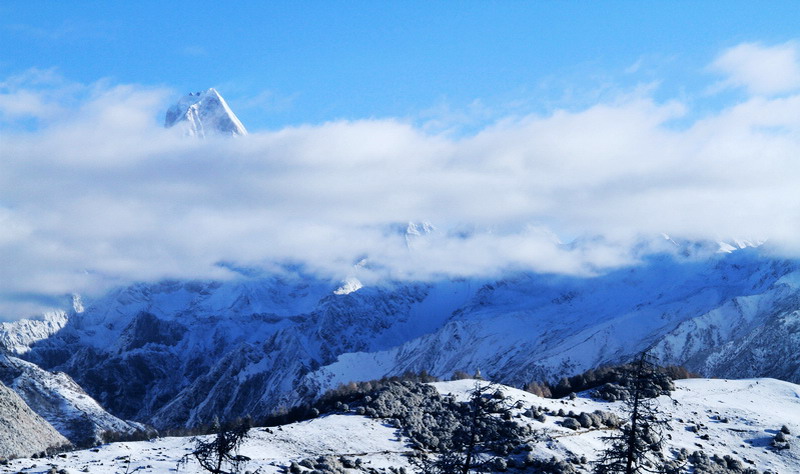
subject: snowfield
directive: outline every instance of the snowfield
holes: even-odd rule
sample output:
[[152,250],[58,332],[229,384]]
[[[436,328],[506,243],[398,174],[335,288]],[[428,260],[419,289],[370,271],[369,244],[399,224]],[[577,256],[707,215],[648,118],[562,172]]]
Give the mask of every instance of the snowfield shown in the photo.
[[[691,379],[678,381],[671,397],[659,397],[660,412],[670,420],[670,429],[665,432],[669,449],[703,450],[707,455],[728,455],[761,472],[792,473],[800,470],[800,386],[772,379],[725,380],[720,379]],[[271,428],[254,428],[240,453],[252,459],[245,469],[265,473],[283,472],[292,462],[328,455],[362,460],[362,468],[410,467],[404,455],[412,451],[406,439],[384,421],[351,414],[332,414],[312,420]],[[203,472],[193,461],[177,470],[178,461],[192,446],[191,438],[174,437],[142,442],[115,443],[88,450],[72,452],[45,459],[17,459],[2,467],[1,472],[45,473],[53,466],[69,473],[87,472],[108,473],[145,472],[159,473],[176,472],[196,473]],[[595,458],[607,429],[567,429],[559,424],[563,417],[548,415],[543,423],[524,416],[523,412],[532,405],[555,411],[591,412],[595,410],[611,411],[620,414],[621,404],[594,400],[585,392],[574,399],[546,399],[514,388],[499,386],[505,395],[524,405],[517,412],[518,422],[528,424],[544,438],[533,444],[533,454],[542,458],[578,459],[583,455],[590,461]],[[477,381],[462,380],[432,384],[442,394],[451,394],[459,400],[467,400]],[[769,444],[783,424],[790,429],[789,449],[775,450]],[[574,465],[579,472],[589,472],[591,463]]]

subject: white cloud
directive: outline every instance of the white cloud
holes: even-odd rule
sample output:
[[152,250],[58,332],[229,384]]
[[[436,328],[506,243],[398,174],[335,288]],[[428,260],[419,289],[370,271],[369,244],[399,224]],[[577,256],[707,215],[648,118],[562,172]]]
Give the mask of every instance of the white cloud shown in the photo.
[[745,87],[749,93],[759,95],[772,95],[795,91],[800,89],[800,58],[798,50],[798,44],[793,41],[773,46],[767,46],[757,43],[743,43],[724,51],[710,66],[711,70],[728,76],[719,86],[726,87]]
[[0,120],[17,120],[22,118],[35,117],[44,117],[50,112],[49,108],[41,96],[29,91],[24,91],[13,95],[0,93]]
[[[158,113],[169,99],[167,91],[128,86],[94,85],[80,87],[79,100],[58,100],[60,104],[78,103],[53,123],[35,131],[3,131],[0,170],[0,309],[7,316],[24,316],[33,303],[49,304],[45,297],[96,291],[127,282],[165,278],[226,278],[228,271],[216,264],[222,261],[254,266],[298,260],[337,281],[353,274],[353,264],[367,254],[370,264],[356,276],[365,283],[385,275],[397,278],[429,278],[436,275],[494,274],[509,268],[561,273],[586,274],[634,262],[638,256],[632,249],[642,236],[670,236],[701,239],[766,238],[792,255],[800,255],[796,242],[800,227],[800,195],[796,190],[800,169],[800,96],[749,99],[678,130],[668,124],[687,112],[681,103],[658,104],[642,93],[576,111],[507,119],[467,137],[430,133],[398,120],[343,121],[258,133],[237,139],[188,140],[160,127]],[[439,230],[409,250],[396,224],[411,221],[432,221]],[[590,236],[573,245],[560,244],[554,234]],[[19,87],[8,93],[10,102],[38,90]]]

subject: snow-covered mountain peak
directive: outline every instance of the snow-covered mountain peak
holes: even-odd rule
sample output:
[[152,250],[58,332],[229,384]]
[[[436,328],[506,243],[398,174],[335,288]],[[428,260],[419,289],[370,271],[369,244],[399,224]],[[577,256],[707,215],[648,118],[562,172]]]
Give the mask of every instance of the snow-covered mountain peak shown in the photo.
[[435,232],[436,228],[429,222],[421,222],[417,223],[413,222],[409,222],[404,232],[407,248],[413,249],[419,240]]
[[737,250],[744,249],[749,247],[754,248],[758,247],[764,244],[767,241],[763,239],[752,240],[734,239],[731,241],[721,241],[717,242],[719,246],[718,253],[730,253]]
[[165,127],[169,128],[177,125],[183,128],[185,134],[189,136],[204,137],[211,135],[221,135],[238,136],[247,135],[247,131],[223,98],[213,87],[205,91],[190,93],[182,97],[176,104],[169,108],[166,114]]
[[75,313],[81,313],[85,310],[83,305],[81,296],[78,294],[73,294],[72,297],[72,306]]
[[352,293],[362,288],[363,284],[356,278],[351,276],[346,278],[342,283],[341,287],[334,291],[334,294],[339,295],[343,295]]

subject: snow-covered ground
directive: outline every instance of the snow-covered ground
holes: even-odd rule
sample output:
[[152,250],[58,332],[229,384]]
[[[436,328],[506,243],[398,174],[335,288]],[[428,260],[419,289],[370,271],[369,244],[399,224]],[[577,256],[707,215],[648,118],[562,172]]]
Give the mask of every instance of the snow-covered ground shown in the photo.
[[[659,397],[659,410],[670,423],[666,443],[669,448],[678,450],[684,448],[691,452],[701,450],[709,456],[716,454],[720,456],[729,455],[761,471],[768,469],[778,473],[800,472],[800,385],[772,379],[727,380],[723,379],[690,379],[676,381],[676,389],[670,396]],[[531,424],[536,429],[548,429],[552,441],[535,445],[534,452],[541,458],[548,459],[553,456],[560,458],[585,456],[590,460],[595,459],[597,451],[603,448],[602,438],[607,430],[593,429],[573,431],[556,424],[564,418],[548,416],[545,422]],[[573,400],[542,398],[520,390],[505,387],[504,394],[516,400],[522,400],[526,407],[534,405],[557,411],[591,412],[595,410],[611,411],[620,414],[623,402],[612,403],[591,399],[586,393]],[[434,384],[441,393],[451,393],[462,400],[466,400],[475,383],[472,379]],[[772,439],[784,424],[790,429],[790,449],[777,451],[769,448]]]
[[[659,398],[660,411],[671,421],[667,443],[671,449],[703,450],[707,455],[729,455],[756,469],[782,473],[800,472],[800,386],[772,379],[725,380],[715,379],[678,380],[672,396]],[[274,428],[254,428],[240,453],[253,459],[245,469],[267,473],[279,472],[293,462],[325,455],[344,456],[350,460],[361,459],[364,467],[380,468],[409,466],[403,454],[411,451],[406,442],[394,429],[381,421],[350,414],[336,414]],[[174,437],[142,442],[116,443],[45,459],[19,459],[1,467],[0,472],[45,473],[53,466],[71,473],[86,472],[111,473],[142,472],[163,473],[176,472],[178,461],[192,446],[191,438]],[[534,444],[534,453],[539,457],[578,458],[583,455],[591,461],[603,445],[601,437],[607,434],[606,429],[580,429],[575,431],[560,426],[561,417],[548,415],[543,423],[521,415],[518,420],[547,435],[544,440]],[[597,410],[620,412],[621,404],[593,400],[583,393],[575,399],[545,399],[513,388],[501,387],[506,396],[524,402],[519,414],[533,404],[554,411],[590,412]],[[466,401],[475,385],[474,379],[434,383],[438,391]],[[783,424],[789,428],[789,450],[770,449],[770,441]],[[177,472],[195,473],[203,472],[196,463],[190,462]],[[590,464],[575,466],[583,470],[590,470]]]
[[[262,473],[281,473],[281,466],[289,466],[292,461],[299,461],[306,458],[328,455],[346,456],[353,459],[361,459],[365,467],[384,468],[392,466],[408,466],[402,454],[410,451],[404,440],[398,437],[395,429],[378,420],[347,414],[325,416],[314,420],[270,428],[254,428],[239,453],[252,459],[245,468],[253,471],[260,468]],[[11,461],[5,466],[0,466],[0,472],[46,473],[53,465],[70,473],[88,472],[103,473],[120,473],[135,472],[158,473],[178,472],[187,473],[205,473],[194,460],[178,467],[178,462],[194,445],[191,437],[166,437],[149,441],[112,443],[88,450],[75,451],[44,459],[19,459]]]

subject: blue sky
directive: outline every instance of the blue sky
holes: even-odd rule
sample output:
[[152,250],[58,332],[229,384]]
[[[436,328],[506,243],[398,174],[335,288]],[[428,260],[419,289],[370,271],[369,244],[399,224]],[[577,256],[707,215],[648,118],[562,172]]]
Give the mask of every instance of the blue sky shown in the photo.
[[466,115],[479,122],[509,113],[546,112],[561,107],[579,107],[638,84],[657,83],[656,98],[682,97],[694,103],[698,111],[714,106],[725,97],[706,98],[702,92],[716,78],[704,68],[721,50],[743,42],[781,43],[796,37],[800,6],[795,2],[770,2],[768,6],[752,2],[671,1],[552,2],[484,1],[448,2],[309,1],[305,2],[113,2],[101,1],[53,2],[12,0],[0,4],[0,44],[5,45],[0,61],[0,77],[14,75],[31,68],[54,69],[66,79],[88,84],[104,78],[112,82],[168,87],[180,93],[216,86],[251,129],[275,129],[284,126],[340,119],[396,117],[424,120],[445,115]]
[[[497,275],[516,270],[588,276],[640,262],[651,252],[674,252],[682,239],[707,242],[711,251],[766,242],[770,252],[800,258],[800,58],[800,2],[376,2],[60,2],[0,1],[0,319],[15,319],[60,306],[72,292],[91,297],[116,286],[172,278],[233,278],[232,265],[275,270],[277,264],[298,263],[335,284],[354,277],[370,285],[387,278],[412,280]],[[217,87],[251,133],[236,139],[191,140],[163,126],[164,113],[182,94]],[[435,226],[431,235],[405,238],[402,231],[410,222]]]

